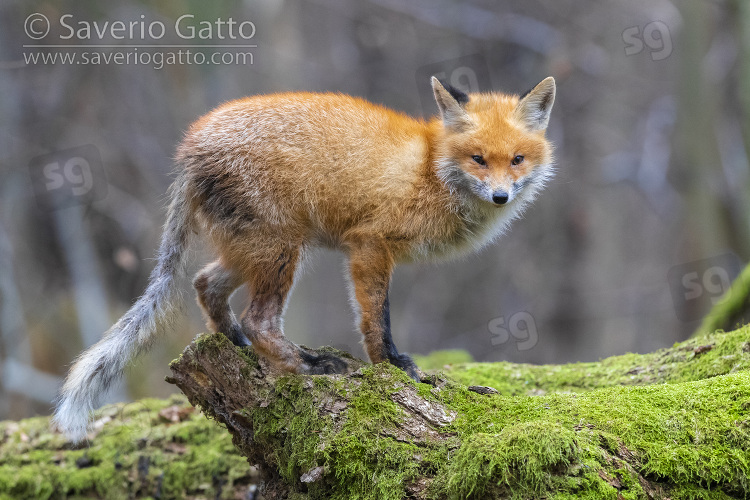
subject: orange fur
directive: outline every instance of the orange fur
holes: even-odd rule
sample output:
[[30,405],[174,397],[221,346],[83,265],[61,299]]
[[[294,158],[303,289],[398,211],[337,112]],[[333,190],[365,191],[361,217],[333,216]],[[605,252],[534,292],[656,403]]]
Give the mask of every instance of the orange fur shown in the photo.
[[[553,149],[543,135],[554,98],[554,80],[546,79],[522,100],[517,96],[492,93],[472,94],[465,103],[436,81],[432,82],[442,117],[425,122],[355,97],[339,94],[287,93],[250,97],[226,103],[193,123],[177,151],[177,161],[183,168],[191,209],[215,246],[223,271],[234,277],[226,282],[248,282],[253,297],[241,325],[260,353],[285,370],[298,371],[310,369],[291,343],[282,336],[281,317],[297,266],[308,248],[323,246],[342,250],[349,256],[354,296],[359,307],[360,326],[371,361],[397,360],[399,356],[390,339],[387,294],[390,276],[395,263],[433,256],[447,256],[476,248],[490,241],[523,209],[550,175]],[[212,329],[227,318],[225,312],[209,308],[208,273],[199,277],[199,299]],[[510,201],[499,207],[493,193],[507,191]],[[518,166],[511,163],[521,154],[524,158]],[[482,165],[472,158],[480,155],[486,164]]]

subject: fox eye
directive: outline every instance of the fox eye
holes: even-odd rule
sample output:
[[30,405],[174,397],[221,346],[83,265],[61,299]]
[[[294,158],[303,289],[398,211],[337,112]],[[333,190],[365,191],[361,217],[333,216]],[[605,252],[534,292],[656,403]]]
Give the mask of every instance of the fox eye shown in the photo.
[[521,164],[524,160],[524,156],[520,155],[518,155],[514,157],[511,163],[513,164],[511,165],[517,165]]
[[474,155],[470,158],[473,158],[471,159],[477,163],[477,164],[485,166],[486,164],[485,160],[484,159],[481,155]]

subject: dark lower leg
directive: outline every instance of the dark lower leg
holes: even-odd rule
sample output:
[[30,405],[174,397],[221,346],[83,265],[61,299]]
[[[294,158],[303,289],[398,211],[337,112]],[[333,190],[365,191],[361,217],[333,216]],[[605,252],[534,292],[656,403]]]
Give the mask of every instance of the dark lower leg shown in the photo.
[[391,332],[390,321],[389,300],[387,291],[386,296],[382,311],[382,324],[381,328],[382,334],[382,348],[387,359],[390,363],[406,372],[409,376],[418,381],[420,378],[416,365],[408,354],[399,353],[393,341]]
[[230,296],[241,283],[240,277],[223,267],[219,261],[215,261],[204,268],[196,277],[193,283],[198,293],[198,302],[202,309],[206,318],[209,331],[223,333],[237,346],[251,345],[240,325],[235,319],[228,302]]

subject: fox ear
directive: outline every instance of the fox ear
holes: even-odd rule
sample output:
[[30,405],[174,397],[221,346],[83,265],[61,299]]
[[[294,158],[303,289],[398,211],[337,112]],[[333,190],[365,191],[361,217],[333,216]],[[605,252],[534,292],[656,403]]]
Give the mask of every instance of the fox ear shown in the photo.
[[443,85],[434,75],[431,79],[433,92],[440,111],[441,117],[446,128],[458,131],[462,130],[472,124],[469,117],[463,106],[469,101],[469,96],[463,92],[450,85]]
[[543,130],[547,128],[551,111],[554,103],[556,91],[556,85],[553,77],[547,77],[532,89],[522,96],[516,108],[515,113],[518,119],[524,123],[529,130]]

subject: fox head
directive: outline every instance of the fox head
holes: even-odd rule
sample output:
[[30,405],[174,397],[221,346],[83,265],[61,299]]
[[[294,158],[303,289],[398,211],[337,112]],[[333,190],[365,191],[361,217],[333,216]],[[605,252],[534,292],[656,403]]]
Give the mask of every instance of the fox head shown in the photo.
[[552,147],[545,135],[555,97],[555,80],[551,77],[546,78],[523,96],[507,95],[495,93],[477,93],[467,94],[432,77],[432,87],[442,120],[444,132],[439,143],[437,163],[438,175],[453,192],[465,193],[497,207],[524,204],[532,199],[552,174]]

